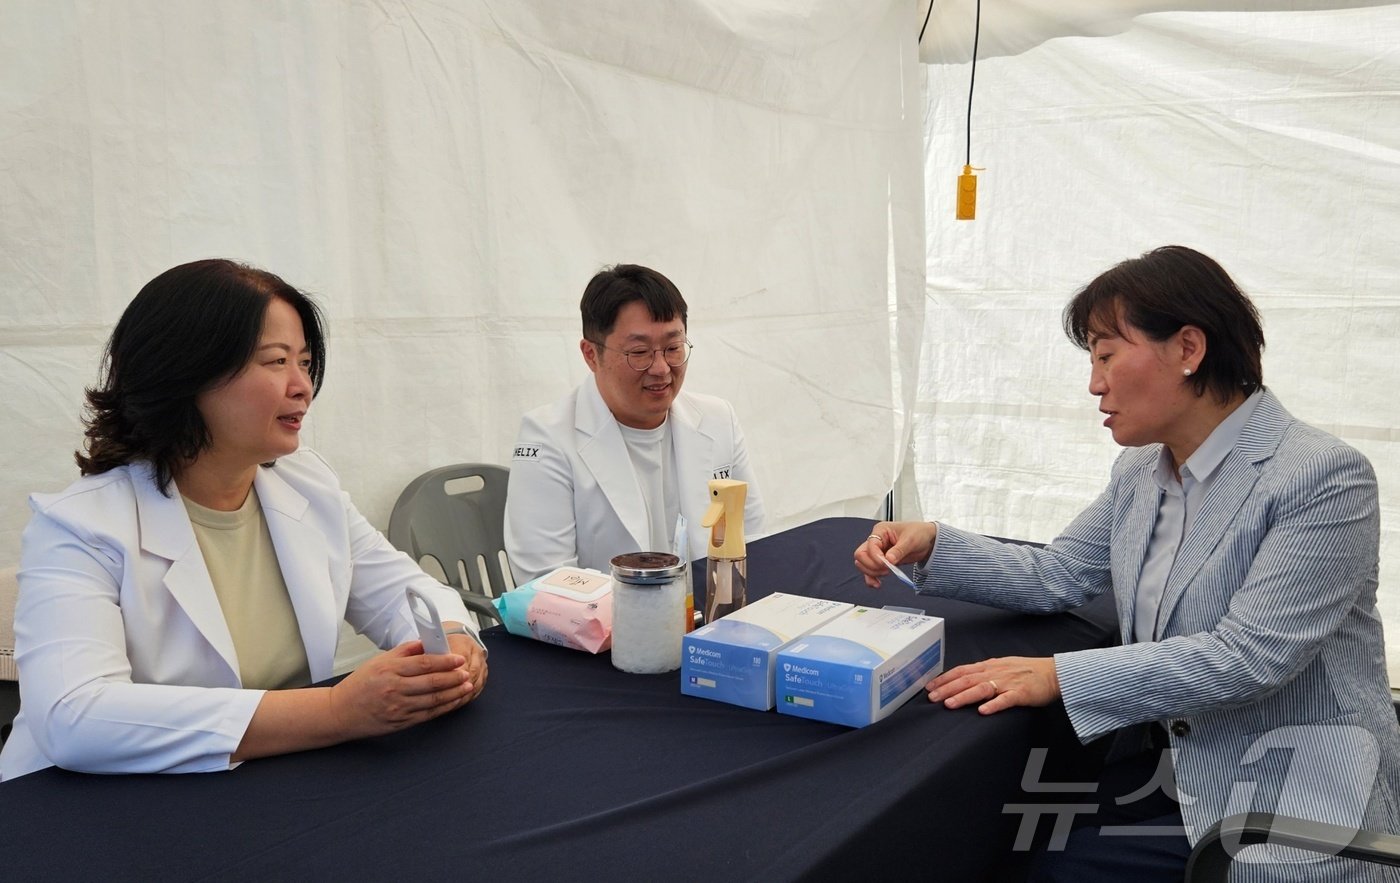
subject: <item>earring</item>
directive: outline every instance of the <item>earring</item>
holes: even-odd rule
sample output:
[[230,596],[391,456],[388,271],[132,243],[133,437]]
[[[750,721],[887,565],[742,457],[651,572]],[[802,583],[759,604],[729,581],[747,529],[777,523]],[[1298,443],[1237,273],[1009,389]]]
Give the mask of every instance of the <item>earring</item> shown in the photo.
[[1188,377],[1192,375],[1192,369],[1186,368],[1183,372],[1184,376]]

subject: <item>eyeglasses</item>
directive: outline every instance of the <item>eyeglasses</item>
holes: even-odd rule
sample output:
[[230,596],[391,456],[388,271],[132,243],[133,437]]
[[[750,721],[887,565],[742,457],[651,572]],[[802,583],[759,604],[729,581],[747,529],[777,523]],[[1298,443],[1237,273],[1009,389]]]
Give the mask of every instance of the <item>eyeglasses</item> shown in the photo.
[[663,359],[668,366],[676,368],[687,363],[693,344],[686,340],[657,348],[636,347],[624,349],[616,349],[595,341],[590,341],[598,348],[621,353],[625,358],[629,367],[638,372],[647,372],[654,363],[656,353],[661,353]]

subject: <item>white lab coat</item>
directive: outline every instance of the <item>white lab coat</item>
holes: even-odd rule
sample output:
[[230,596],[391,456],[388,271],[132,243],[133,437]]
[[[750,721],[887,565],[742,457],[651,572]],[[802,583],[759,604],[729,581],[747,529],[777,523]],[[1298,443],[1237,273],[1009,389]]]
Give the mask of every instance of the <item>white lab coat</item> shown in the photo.
[[[513,453],[506,508],[505,544],[515,578],[522,584],[565,564],[609,572],[611,557],[631,551],[652,551],[646,505],[619,426],[590,376],[578,388],[556,402],[525,414]],[[683,391],[675,398],[669,414],[681,514],[688,522],[690,559],[705,557],[709,532],[700,523],[709,502],[708,482],[718,477],[748,482],[744,521],[746,539],[757,538],[764,519],[763,501],[749,462],[734,407],[721,398]]]
[[[15,626],[22,707],[0,758],[0,779],[9,779],[52,765],[88,772],[185,772],[226,770],[265,691],[242,688],[235,649],[184,505],[173,486],[168,498],[157,489],[149,463],[138,463],[82,478],[60,493],[32,496],[33,516],[23,536]],[[394,549],[355,509],[328,465],[314,451],[302,450],[257,471],[254,483],[300,629],[313,682],[330,677],[342,618],[383,648],[417,636],[404,596],[405,585],[417,585],[435,601],[442,619],[471,623],[459,595],[426,575],[409,557]]]

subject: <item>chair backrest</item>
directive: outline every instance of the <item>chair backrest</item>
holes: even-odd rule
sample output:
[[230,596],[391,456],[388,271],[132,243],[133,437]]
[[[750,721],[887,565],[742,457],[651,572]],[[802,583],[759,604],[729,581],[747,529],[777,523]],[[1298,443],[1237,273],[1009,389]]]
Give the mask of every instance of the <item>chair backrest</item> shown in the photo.
[[[1245,846],[1267,843],[1312,853],[1318,858],[1332,856],[1353,860],[1343,863],[1348,871],[1358,861],[1400,868],[1400,836],[1382,831],[1371,831],[1265,812],[1252,812],[1228,816],[1212,826],[1195,845],[1187,860],[1184,877],[1185,883],[1227,883],[1235,853]],[[1296,860],[1287,867],[1302,868],[1307,866]]]
[[399,497],[391,513],[388,536],[391,543],[421,563],[426,557],[436,561],[448,583],[460,591],[473,609],[485,612],[481,604],[471,602],[500,595],[516,585],[504,557],[504,511],[509,472],[505,467],[486,464],[459,464],[433,469],[410,482]]
[[17,567],[0,569],[0,746],[6,741],[12,728],[12,722],[18,710],[18,671],[14,657],[14,642],[13,619],[18,592]]
[[17,567],[0,569],[0,681],[18,681],[18,672],[14,659],[14,637],[13,622],[18,593]]

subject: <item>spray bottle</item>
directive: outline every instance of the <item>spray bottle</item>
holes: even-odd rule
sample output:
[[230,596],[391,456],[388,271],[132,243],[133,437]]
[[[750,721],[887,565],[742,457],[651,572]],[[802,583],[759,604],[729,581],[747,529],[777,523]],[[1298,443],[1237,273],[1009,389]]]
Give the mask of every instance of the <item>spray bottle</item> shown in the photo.
[[704,620],[707,624],[745,605],[747,581],[746,550],[744,535],[744,520],[747,482],[729,479],[716,479],[709,482],[710,504],[702,519],[702,526],[710,528],[710,539],[708,548],[705,616]]

